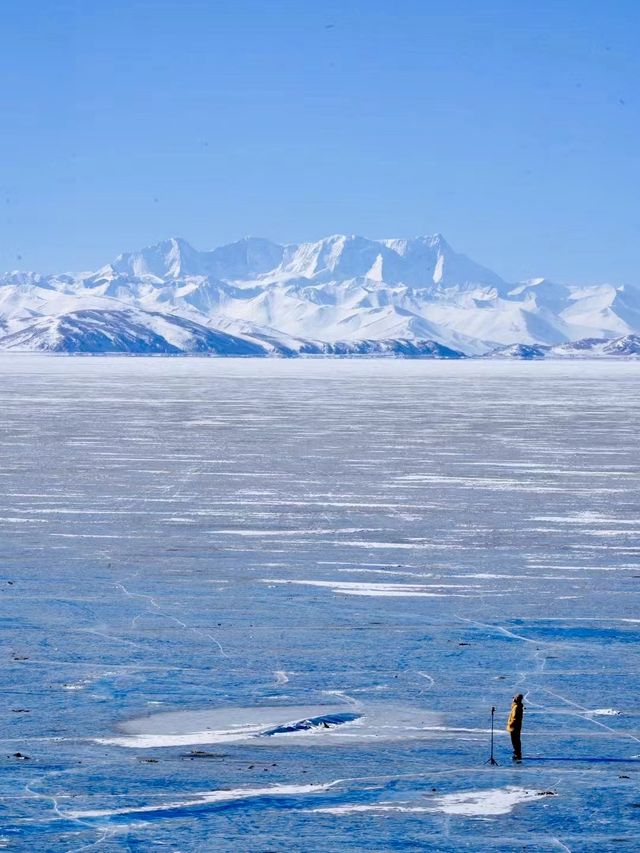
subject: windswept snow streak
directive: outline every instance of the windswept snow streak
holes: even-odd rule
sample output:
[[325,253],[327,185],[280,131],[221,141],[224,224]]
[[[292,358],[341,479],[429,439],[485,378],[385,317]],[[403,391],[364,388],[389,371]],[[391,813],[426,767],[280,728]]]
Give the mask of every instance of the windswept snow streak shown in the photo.
[[85,810],[71,810],[61,813],[62,817],[78,820],[84,820],[100,818],[112,818],[173,812],[183,812],[241,801],[262,798],[298,797],[302,795],[320,793],[332,785],[280,785],[258,788],[243,788],[232,790],[219,790],[198,792],[193,797],[188,799],[162,802],[145,805],[125,807],[109,810],[105,809]]

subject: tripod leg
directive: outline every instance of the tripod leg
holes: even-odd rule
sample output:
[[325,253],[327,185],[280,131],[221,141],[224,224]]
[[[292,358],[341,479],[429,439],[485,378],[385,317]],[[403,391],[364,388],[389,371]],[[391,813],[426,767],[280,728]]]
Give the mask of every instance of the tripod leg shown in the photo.
[[498,766],[498,763],[494,756],[494,720],[495,708],[492,708],[491,713],[491,739],[490,758],[484,763],[493,766]]

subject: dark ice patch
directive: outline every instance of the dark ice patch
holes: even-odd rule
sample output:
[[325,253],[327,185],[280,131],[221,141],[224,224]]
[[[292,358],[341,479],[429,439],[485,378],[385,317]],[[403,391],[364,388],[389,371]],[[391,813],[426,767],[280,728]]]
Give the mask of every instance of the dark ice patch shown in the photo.
[[291,733],[316,729],[331,728],[359,719],[362,715],[355,713],[346,712],[342,713],[328,714],[305,719],[275,727],[262,733],[262,736],[270,736],[278,734]]

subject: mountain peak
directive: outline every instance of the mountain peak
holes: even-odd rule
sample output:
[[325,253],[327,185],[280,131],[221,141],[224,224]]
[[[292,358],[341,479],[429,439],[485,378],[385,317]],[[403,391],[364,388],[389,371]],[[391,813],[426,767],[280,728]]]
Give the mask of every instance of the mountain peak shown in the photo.
[[367,277],[372,268],[376,266],[375,279],[379,278],[380,257],[393,261],[391,252],[382,242],[373,240],[357,235],[335,234],[315,242],[308,242],[288,247],[283,263],[283,269],[287,274],[319,281]]
[[442,234],[439,232],[435,233],[430,235],[422,235],[415,239],[417,239],[429,245],[434,246],[444,246],[448,247],[449,245]]
[[131,275],[137,278],[152,277],[160,279],[168,278],[173,279],[178,278],[186,274],[197,274],[197,258],[198,252],[184,239],[180,237],[171,237],[162,241],[143,248],[136,252],[124,253],[118,256],[111,265],[114,273]]

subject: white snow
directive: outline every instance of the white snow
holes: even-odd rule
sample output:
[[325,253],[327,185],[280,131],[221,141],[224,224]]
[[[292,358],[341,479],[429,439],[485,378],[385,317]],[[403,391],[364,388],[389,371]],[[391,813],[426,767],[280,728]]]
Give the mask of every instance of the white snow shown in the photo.
[[[136,252],[125,253],[94,273],[43,276],[33,273],[12,272],[0,277],[0,328],[7,335],[21,331],[22,336],[0,344],[0,348],[50,348],[60,343],[69,314],[78,311],[134,311],[135,322],[167,337],[170,344],[188,351],[194,340],[190,332],[170,321],[174,316],[260,344],[269,353],[284,347],[297,352],[306,342],[410,341],[431,340],[473,355],[510,344],[540,344],[553,347],[549,353],[555,357],[609,356],[639,353],[640,343],[632,334],[640,331],[640,289],[605,284],[586,287],[559,285],[540,278],[519,284],[509,283],[453,249],[440,235],[403,239],[372,240],[357,236],[334,235],[316,242],[282,246],[260,238],[249,238],[209,251],[198,251],[181,238],[172,238]],[[566,343],[587,338],[589,342],[576,346]]]
[[586,712],[586,716],[620,716],[621,712],[615,709],[611,708],[599,708],[601,709],[596,709]]
[[369,804],[350,804],[331,807],[322,807],[311,809],[315,812],[342,815],[360,812],[381,813],[393,812],[410,813],[442,812],[451,815],[469,817],[492,817],[508,814],[518,805],[535,801],[551,795],[551,792],[526,789],[514,786],[447,794],[430,799],[431,805],[420,805],[405,803],[393,803],[385,802]]
[[75,820],[116,816],[130,814],[142,814],[182,809],[197,806],[248,799],[259,797],[271,797],[292,796],[304,794],[320,793],[331,787],[333,783],[326,784],[290,784],[276,785],[259,788],[242,788],[199,792],[189,799],[162,802],[149,805],[134,806],[115,809],[74,810],[61,812],[63,817]]
[[447,814],[469,816],[473,817],[482,816],[493,816],[507,814],[518,804],[534,801],[549,795],[545,792],[527,789],[515,786],[510,786],[503,788],[447,794],[435,799],[435,808]]
[[[408,584],[369,583],[334,581],[326,581],[274,579],[261,579],[264,584],[287,584],[311,586],[329,589],[334,592],[349,595],[393,597],[446,597],[451,593],[435,591],[451,585],[435,585],[431,587],[426,585]],[[460,585],[454,585],[458,588],[469,589]]]

